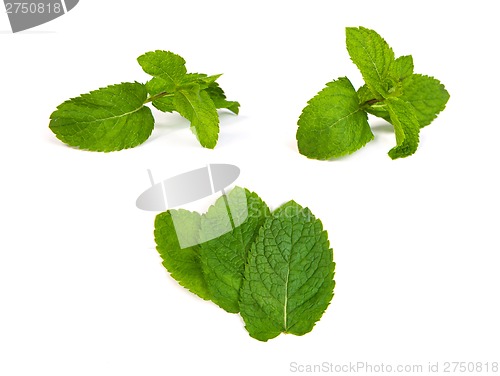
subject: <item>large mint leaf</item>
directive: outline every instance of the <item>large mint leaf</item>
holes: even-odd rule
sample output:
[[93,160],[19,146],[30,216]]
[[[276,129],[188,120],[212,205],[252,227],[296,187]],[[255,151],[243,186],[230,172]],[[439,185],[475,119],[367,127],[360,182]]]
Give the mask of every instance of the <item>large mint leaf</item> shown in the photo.
[[429,76],[418,74],[414,74],[403,81],[403,93],[401,99],[411,104],[414,110],[414,111],[421,128],[431,123],[445,107],[450,97],[443,84],[435,78]]
[[[155,87],[155,90],[160,90],[168,92],[172,92],[176,86],[182,83],[187,71],[185,65],[185,60],[180,56],[168,51],[157,50],[155,51],[148,52],[138,57],[138,61],[145,72],[155,77],[149,82],[148,91]],[[159,92],[149,92],[152,94],[156,94]]]
[[256,194],[242,188],[236,187],[225,197],[219,198],[216,202],[201,219],[201,260],[203,271],[210,294],[211,300],[227,311],[234,313],[239,312],[239,293],[242,282],[244,269],[248,251],[256,236],[258,230],[269,213],[267,206]]
[[211,99],[209,94],[205,91],[200,89],[199,84],[192,84],[174,92],[173,102],[176,111],[191,122],[191,128],[193,132],[197,137],[201,145],[207,148],[213,149],[217,144],[219,129],[219,119],[216,107]]
[[199,234],[201,219],[201,215],[195,212],[191,212],[182,210],[172,210],[159,214],[155,220],[155,229],[154,233],[157,246],[157,250],[162,258],[164,267],[168,270],[172,277],[181,285],[202,298],[208,300],[210,299],[210,294],[208,288],[202,269],[200,258]]
[[361,27],[357,28],[349,26],[346,30],[346,46],[351,59],[359,69],[366,83],[372,92],[377,93],[377,98],[384,98],[388,96],[391,83],[388,79],[388,75],[394,60],[394,53],[385,40],[376,31]]
[[349,154],[361,148],[368,142],[374,138],[368,123],[366,113],[361,109],[357,93],[348,79],[344,77],[331,82],[320,92],[308,102],[298,121],[297,140],[300,153],[310,158],[320,159],[324,160]]
[[258,340],[266,341],[277,336],[282,332],[300,335],[310,332],[315,324],[321,317],[333,297],[334,281],[334,270],[333,253],[320,220],[316,219],[309,210],[291,201],[276,210],[270,218],[266,219],[249,253],[243,285],[240,294],[240,311],[250,335]]
[[406,157],[412,155],[417,149],[419,141],[419,124],[412,106],[408,103],[398,98],[389,98],[385,101],[391,122],[394,126],[397,144],[397,146],[390,150],[388,154],[393,159]]
[[49,127],[60,140],[69,145],[87,150],[109,152],[134,147],[144,142],[150,135],[154,126],[154,119],[149,108],[144,106],[147,96],[147,91],[144,85],[139,83],[123,83],[99,89],[64,102],[51,114]]

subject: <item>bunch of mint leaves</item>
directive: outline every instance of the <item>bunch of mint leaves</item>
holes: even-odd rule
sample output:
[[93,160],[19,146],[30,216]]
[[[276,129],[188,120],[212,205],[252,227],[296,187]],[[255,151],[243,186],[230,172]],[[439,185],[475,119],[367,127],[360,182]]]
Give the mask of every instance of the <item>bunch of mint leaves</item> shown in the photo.
[[243,188],[235,187],[229,194],[221,197],[203,215],[181,209],[167,211],[158,215],[155,221],[155,238],[157,249],[163,260],[163,265],[180,284],[203,299],[212,301],[228,312],[241,314],[250,336],[261,341],[266,341],[284,333],[302,335],[311,331],[326,309],[333,297],[335,264],[327,235],[320,220],[315,218],[308,208],[303,208],[292,200],[271,213],[267,205],[255,194]]
[[190,121],[191,129],[203,147],[213,149],[217,144],[219,132],[219,117],[217,109],[225,108],[238,115],[240,103],[228,100],[223,91],[216,81],[221,75],[210,76],[198,73],[187,73],[184,58],[169,51],[156,50],[142,55],[137,59],[144,71],[154,77],[145,84],[134,82],[127,82],[102,88],[64,102],[51,114],[49,127],[59,140],[71,146],[85,150],[105,152],[115,151],[138,146],[147,140],[151,134],[155,123],[151,110],[146,104],[150,103],[162,112],[176,112]]
[[310,158],[324,160],[340,157],[355,152],[374,138],[368,122],[367,113],[383,118],[394,126],[397,145],[387,153],[393,159],[410,156],[417,150],[420,129],[431,123],[444,108],[449,98],[449,94],[441,83],[433,77],[413,73],[413,59],[411,55],[395,57],[393,50],[379,34],[372,30],[362,27],[347,27],[346,32],[346,46],[351,59],[360,71],[365,82],[357,91],[346,76],[327,83],[325,88],[309,101],[298,121],[297,140],[300,153]]

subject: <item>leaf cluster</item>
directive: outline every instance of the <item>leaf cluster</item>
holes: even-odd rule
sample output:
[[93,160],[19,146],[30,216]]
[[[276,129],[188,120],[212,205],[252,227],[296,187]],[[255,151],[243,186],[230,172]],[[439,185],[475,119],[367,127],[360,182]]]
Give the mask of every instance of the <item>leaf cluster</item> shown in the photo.
[[368,120],[367,113],[383,118],[394,126],[397,145],[388,152],[389,156],[394,159],[410,156],[417,150],[420,129],[431,123],[444,108],[449,98],[449,94],[441,83],[433,77],[414,73],[413,59],[411,55],[395,57],[393,50],[379,34],[372,30],[362,27],[347,27],[346,32],[346,44],[349,55],[362,74],[365,84],[356,91],[348,78],[342,77],[327,83],[325,88],[309,101],[298,121],[297,140],[300,153],[310,158],[319,159],[330,159],[349,154],[361,148],[374,138]]
[[198,73],[187,73],[184,58],[171,52],[159,50],[143,54],[137,60],[145,72],[153,77],[146,83],[128,82],[105,87],[63,102],[51,115],[49,127],[58,139],[71,146],[86,150],[108,152],[134,147],[143,143],[149,138],[154,127],[154,118],[147,104],[151,103],[157,109],[164,112],[176,112],[190,121],[191,129],[203,147],[213,149],[217,144],[219,132],[219,118],[217,109],[225,108],[238,115],[240,103],[227,100],[224,92],[216,81],[221,75],[210,76]]
[[271,213],[266,204],[254,193],[236,186],[227,196],[220,197],[205,215],[183,210],[169,210],[157,216],[155,222],[155,237],[157,249],[163,260],[163,265],[180,284],[203,299],[212,301],[228,312],[241,314],[250,335],[258,340],[266,341],[277,336],[282,332],[300,335],[310,332],[321,317],[333,297],[334,281],[334,271],[333,252],[320,220],[315,218],[309,210],[292,201],[285,204]]

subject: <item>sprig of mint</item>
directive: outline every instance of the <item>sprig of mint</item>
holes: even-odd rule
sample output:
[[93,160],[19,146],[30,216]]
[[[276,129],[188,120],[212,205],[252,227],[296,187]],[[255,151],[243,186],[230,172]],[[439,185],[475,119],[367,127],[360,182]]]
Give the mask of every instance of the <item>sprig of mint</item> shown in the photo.
[[[180,284],[203,299],[212,301],[228,312],[241,314],[250,336],[264,342],[283,333],[302,335],[311,331],[328,306],[333,296],[335,263],[328,239],[320,220],[315,218],[310,210],[290,201],[271,213],[266,204],[254,193],[236,186],[227,196],[220,197],[205,215],[183,210],[169,210],[157,216],[155,222],[155,237],[157,249],[163,260],[163,265]],[[182,248],[180,244],[189,244]]]
[[134,147],[143,143],[149,138],[154,127],[154,118],[150,108],[146,106],[149,102],[159,110],[165,112],[175,111],[190,121],[192,130],[202,146],[212,149],[217,145],[219,130],[219,117],[216,109],[225,108],[238,115],[240,103],[227,100],[225,94],[216,81],[221,75],[210,76],[197,73],[187,73],[184,58],[171,52],[158,50],[143,54],[138,58],[138,62],[146,73],[154,77],[145,84],[136,82],[130,83],[123,83],[102,88],[64,102],[51,114],[49,127],[58,139],[71,146],[86,150],[108,152]]
[[374,138],[368,120],[367,113],[383,118],[394,126],[397,145],[387,153],[393,159],[410,156],[417,150],[420,129],[431,123],[444,108],[450,96],[444,86],[436,79],[432,77],[413,73],[413,59],[411,55],[395,58],[394,53],[385,40],[375,31],[362,27],[347,27],[346,32],[346,44],[349,55],[362,74],[365,84],[356,91],[350,81],[345,76],[327,83],[325,88],[309,101],[298,121],[297,140],[300,153],[310,158],[325,160],[343,156],[358,150]]

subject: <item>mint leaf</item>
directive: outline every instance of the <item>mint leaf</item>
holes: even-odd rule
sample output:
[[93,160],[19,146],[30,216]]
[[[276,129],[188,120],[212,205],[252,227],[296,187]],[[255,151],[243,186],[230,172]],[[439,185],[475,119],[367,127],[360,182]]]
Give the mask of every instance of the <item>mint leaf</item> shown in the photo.
[[184,210],[170,210],[158,215],[155,220],[155,229],[154,233],[158,251],[163,261],[164,266],[175,280],[184,287],[206,300],[209,300],[211,296],[202,270],[200,259],[199,232],[201,220],[201,216],[197,213]]
[[412,75],[414,67],[412,55],[407,55],[405,56],[401,56],[397,58],[391,66],[390,72],[390,76],[399,82]]
[[302,335],[309,332],[321,317],[333,297],[334,281],[334,270],[333,253],[325,232],[320,221],[314,217],[310,211],[291,201],[279,208],[264,223],[249,253],[243,285],[240,294],[240,310],[250,336],[262,341],[266,341],[278,336],[281,332]]
[[176,109],[173,102],[173,95],[171,96],[164,96],[159,98],[152,101],[153,106],[159,110],[163,112],[167,112],[171,113],[175,111],[176,111]]
[[256,236],[258,230],[270,212],[267,206],[256,194],[244,189],[236,187],[225,197],[219,198],[216,202],[201,219],[201,261],[204,274],[210,294],[210,299],[228,312],[239,313],[239,293],[243,278],[244,267],[248,251]]
[[419,124],[412,106],[408,103],[398,98],[389,98],[385,101],[391,122],[394,126],[397,144],[397,146],[390,150],[388,154],[393,159],[406,157],[412,155],[417,149],[419,141]]
[[403,93],[400,98],[410,104],[413,108],[421,128],[431,123],[445,107],[450,96],[443,85],[436,79],[432,77],[418,74],[415,74],[403,81]]
[[351,59],[359,69],[369,89],[376,94],[378,98],[384,98],[388,96],[390,87],[390,83],[387,78],[394,60],[394,53],[387,43],[379,34],[372,30],[362,27],[357,28],[349,27],[346,30],[346,46]]
[[218,138],[219,128],[219,119],[216,108],[208,93],[200,89],[199,84],[192,84],[189,86],[174,92],[173,103],[175,108],[180,114],[191,122],[191,129],[198,139],[202,146],[212,149],[216,146]]
[[[164,93],[168,93],[169,83],[165,80],[161,78],[155,77],[154,77],[145,84],[146,86],[147,92],[152,96],[159,95],[157,94]],[[175,88],[171,90],[171,91],[175,90]]]
[[[157,51],[148,52],[138,57],[138,61],[145,72],[161,80],[154,80],[160,82],[155,86],[163,86],[163,90],[169,92],[173,91],[177,85],[181,83],[187,72],[185,65],[185,60],[180,56],[168,51],[156,50]],[[158,93],[150,93],[154,95]]]
[[87,150],[109,152],[134,147],[144,142],[150,135],[154,126],[154,119],[149,108],[144,106],[147,96],[147,91],[144,85],[139,83],[123,83],[99,89],[64,102],[51,114],[49,127],[58,139],[71,146]]
[[297,136],[299,152],[309,158],[322,159],[328,159],[352,153],[362,147],[373,138],[367,119],[366,113],[361,109],[357,94],[351,83],[346,77],[328,83],[325,88],[309,101],[299,118]]
[[226,196],[220,197],[207,213],[202,215],[184,210],[170,210],[157,216],[155,222],[155,240],[157,244],[157,249],[163,260],[163,265],[182,286],[206,300],[211,300],[225,310],[234,313],[239,312],[239,290],[242,282],[245,262],[248,250],[265,218],[269,213],[267,206],[256,194],[242,188],[236,187]]
[[238,114],[240,105],[237,101],[228,101],[224,92],[220,86],[215,82],[209,84],[206,90],[213,102],[217,109],[221,109],[223,108],[227,109],[235,114]]
[[192,83],[197,83],[199,84],[201,89],[205,89],[209,87],[209,85],[215,83],[215,81],[223,74],[220,74],[209,76],[205,74],[197,73],[190,73],[185,76],[183,80],[181,85],[188,85]]
[[[240,104],[235,101],[228,101],[224,92],[217,82],[211,80],[218,78],[221,75],[213,76],[208,76],[199,74],[186,75],[190,79],[185,79],[178,90],[188,90],[193,86],[192,83],[198,83],[199,86],[195,85],[196,89],[203,90],[207,92],[215,105],[216,109],[227,109],[235,114],[239,113]],[[172,112],[176,110],[173,100],[174,94],[170,94],[159,97],[152,102],[153,106],[163,112]],[[153,79],[146,84],[149,94],[154,95],[164,92],[165,87],[161,79]],[[194,77],[194,75],[198,75],[198,78]],[[191,81],[191,85],[187,84]]]
[[163,112],[171,112],[175,111],[175,107],[173,104],[173,94],[166,91],[168,87],[168,83],[161,78],[156,77],[145,83],[147,91],[150,95],[149,101],[153,104],[154,107]]
[[379,101],[375,98],[375,94],[370,90],[366,84],[365,84],[358,89],[357,93],[360,105],[364,106],[368,106],[367,102],[374,101]]

